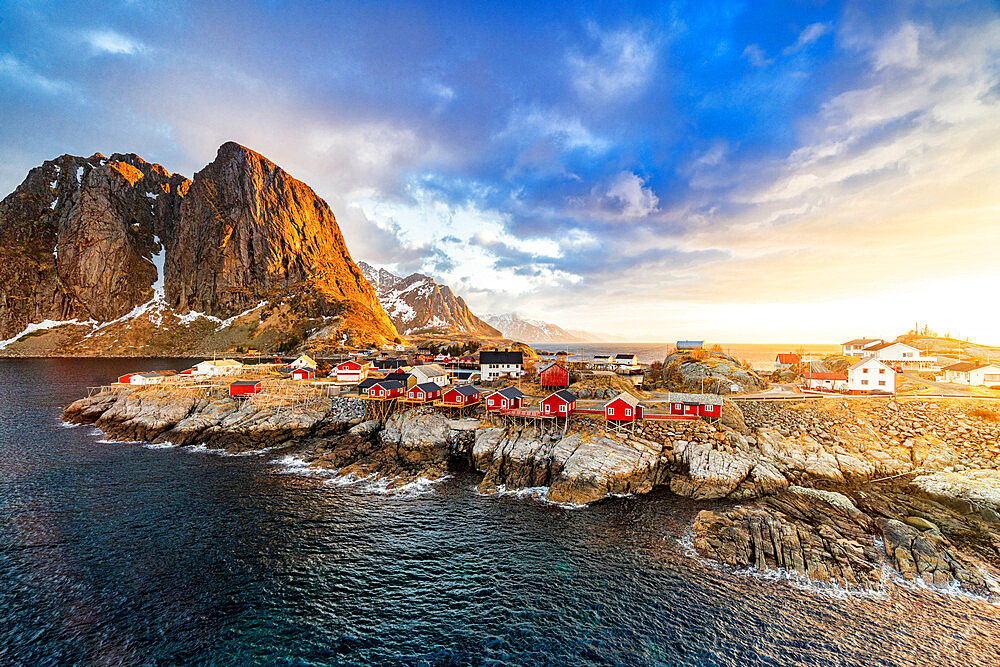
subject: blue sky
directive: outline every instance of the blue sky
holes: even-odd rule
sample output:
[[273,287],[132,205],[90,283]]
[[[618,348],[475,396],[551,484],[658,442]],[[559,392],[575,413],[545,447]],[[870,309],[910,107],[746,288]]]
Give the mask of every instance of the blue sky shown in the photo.
[[568,326],[661,341],[690,336],[729,341],[826,341],[861,335],[895,336],[919,320],[943,331],[1000,342],[1000,316],[981,299],[1000,290],[1000,14],[995,3],[678,2],[553,5],[549,3],[154,3],[0,3],[0,191],[11,192],[31,166],[63,153],[132,152],[189,176],[210,161],[223,141],[234,140],[258,150],[316,189],[334,208],[354,257],[403,273],[422,270],[457,289],[477,312],[516,312]]

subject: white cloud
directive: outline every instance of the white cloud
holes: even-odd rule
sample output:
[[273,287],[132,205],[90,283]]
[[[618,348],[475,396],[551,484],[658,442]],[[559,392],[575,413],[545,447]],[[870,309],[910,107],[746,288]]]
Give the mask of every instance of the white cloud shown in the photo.
[[747,59],[750,64],[754,67],[765,67],[774,63],[774,60],[767,58],[765,53],[758,44],[749,44],[742,53],[742,57]]
[[831,26],[826,23],[812,23],[801,31],[795,43],[787,47],[783,51],[783,55],[791,55],[801,50],[805,47],[813,43],[831,30]]
[[67,83],[47,77],[38,73],[11,54],[0,55],[0,75],[19,84],[41,91],[47,94],[56,94],[68,92],[71,88]]
[[873,53],[876,70],[880,70],[887,67],[897,66],[908,68],[916,68],[920,63],[920,30],[913,24],[907,21],[897,32],[886,39]]
[[609,141],[592,133],[579,118],[565,116],[554,111],[541,109],[537,107],[515,109],[511,114],[506,127],[496,138],[512,138],[526,144],[541,138],[546,138],[569,149],[581,148],[594,152],[604,152],[611,146]]
[[657,210],[659,199],[650,188],[646,187],[645,181],[635,173],[628,171],[623,171],[616,176],[607,191],[607,197],[618,202],[621,207],[621,213],[623,217],[631,219],[644,218]]
[[146,46],[139,41],[110,29],[102,29],[83,33],[83,38],[95,52],[116,55],[133,55],[146,50]]
[[598,50],[595,54],[584,55],[576,51],[570,52],[566,58],[573,75],[573,84],[579,96],[586,101],[596,100],[606,104],[633,99],[643,92],[654,70],[656,61],[656,44],[641,32],[628,30],[602,32],[592,24],[588,31],[598,40]]

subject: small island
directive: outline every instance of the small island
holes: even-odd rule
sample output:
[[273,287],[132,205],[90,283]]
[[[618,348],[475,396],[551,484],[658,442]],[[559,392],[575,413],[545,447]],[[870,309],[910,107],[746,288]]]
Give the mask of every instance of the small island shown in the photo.
[[[465,406],[440,400],[442,392],[419,382],[436,364],[414,367],[388,364],[403,379],[397,394],[377,401],[360,390],[363,380],[341,392],[333,377],[323,380],[272,364],[246,365],[238,375],[198,375],[137,385],[120,383],[101,387],[66,408],[63,419],[73,424],[92,424],[115,440],[206,446],[236,453],[262,452],[270,456],[292,457],[330,476],[380,481],[392,489],[443,478],[453,466],[468,466],[479,472],[481,493],[529,492],[544,501],[579,507],[613,496],[667,492],[705,503],[692,527],[694,548],[701,555],[736,568],[783,571],[813,581],[862,590],[880,587],[887,567],[901,579],[959,588],[992,598],[1000,592],[1000,544],[994,534],[1000,522],[1000,409],[989,399],[907,396],[801,396],[779,400],[752,394],[706,399],[710,395],[645,392],[615,375],[596,375],[563,389],[545,386],[553,361],[532,379],[500,380],[471,387],[476,401]],[[544,419],[549,401],[566,401],[569,410]],[[614,407],[632,406],[638,419],[614,419]],[[506,409],[491,409],[493,397],[519,397]],[[231,395],[236,381],[257,388],[248,395]]]

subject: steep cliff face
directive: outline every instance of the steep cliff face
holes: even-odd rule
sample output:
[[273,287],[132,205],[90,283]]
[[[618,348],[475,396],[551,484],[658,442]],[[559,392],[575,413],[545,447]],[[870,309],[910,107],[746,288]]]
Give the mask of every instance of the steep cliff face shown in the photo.
[[352,326],[387,339],[396,338],[396,331],[371,288],[350,256],[331,208],[313,190],[261,155],[231,141],[220,147],[216,159],[196,175],[182,206],[176,236],[167,253],[166,292],[168,303],[181,313],[191,310],[226,318],[249,309],[261,301],[278,299],[307,292],[319,298],[309,300],[312,316],[342,316]]
[[22,184],[0,203],[0,339],[15,334],[30,324],[45,320],[106,321],[120,316],[152,298],[158,272],[155,262],[172,234],[181,201],[190,182],[134,155],[114,154],[109,159],[97,153],[89,158],[64,155],[31,170]]
[[[260,155],[235,143],[227,143],[193,182],[129,153],[86,158],[64,155],[31,170],[22,184],[0,203],[0,349],[5,354],[197,354],[242,346],[270,350],[308,340],[311,345],[378,344],[398,337],[372,289],[350,257],[336,221],[328,205],[309,188]],[[323,340],[314,340],[314,331],[324,330]]]
[[379,300],[398,330],[405,335],[427,333],[466,334],[489,338],[501,338],[500,332],[473,314],[462,297],[456,296],[448,286],[440,286],[432,278],[416,272],[404,278],[382,269],[377,269],[361,261],[359,266],[367,280],[374,287]]

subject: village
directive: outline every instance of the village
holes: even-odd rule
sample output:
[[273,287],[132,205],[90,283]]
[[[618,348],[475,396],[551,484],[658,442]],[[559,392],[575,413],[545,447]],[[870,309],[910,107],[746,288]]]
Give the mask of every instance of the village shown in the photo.
[[[274,406],[304,406],[330,396],[361,401],[364,417],[383,422],[397,409],[422,406],[445,411],[456,417],[482,416],[491,421],[508,424],[542,422],[560,424],[567,431],[571,416],[603,420],[609,430],[632,428],[642,420],[720,419],[722,412],[723,397],[710,393],[667,392],[655,394],[655,400],[642,401],[638,394],[644,371],[635,354],[599,355],[587,371],[573,370],[563,357],[545,363],[526,361],[524,351],[509,350],[482,350],[477,355],[451,356],[418,349],[408,356],[404,350],[358,352],[332,366],[303,353],[289,362],[246,363],[230,358],[203,361],[179,372],[163,370],[129,373],[118,377],[114,384],[96,388],[103,391],[144,386],[187,392],[224,393],[236,400]],[[583,374],[588,378],[577,382],[584,390],[571,391],[572,377]]]
[[[186,393],[224,394],[238,401],[270,406],[307,407],[334,396],[358,402],[363,417],[384,423],[397,410],[420,407],[440,411],[457,418],[475,417],[502,426],[554,426],[566,433],[571,419],[597,422],[606,431],[634,430],[641,422],[661,420],[717,420],[722,418],[724,398],[817,398],[843,396],[925,395],[936,389],[952,396],[962,395],[956,388],[984,388],[971,396],[993,396],[992,386],[1000,385],[1000,366],[973,361],[955,362],[926,354],[906,343],[859,337],[841,344],[842,354],[806,362],[798,352],[777,354],[767,382],[745,367],[738,371],[757,379],[759,384],[746,383],[731,371],[718,375],[719,361],[737,361],[701,341],[677,341],[667,359],[669,368],[658,362],[643,365],[634,353],[594,354],[587,360],[570,360],[567,352],[549,353],[523,349],[463,350],[460,345],[433,349],[402,345],[346,352],[338,358],[317,360],[305,353],[287,361],[279,358],[270,361],[228,358],[205,360],[179,372],[165,370],[128,373],[100,390],[151,385]],[[702,375],[681,384],[666,379],[678,367],[698,370]]]

